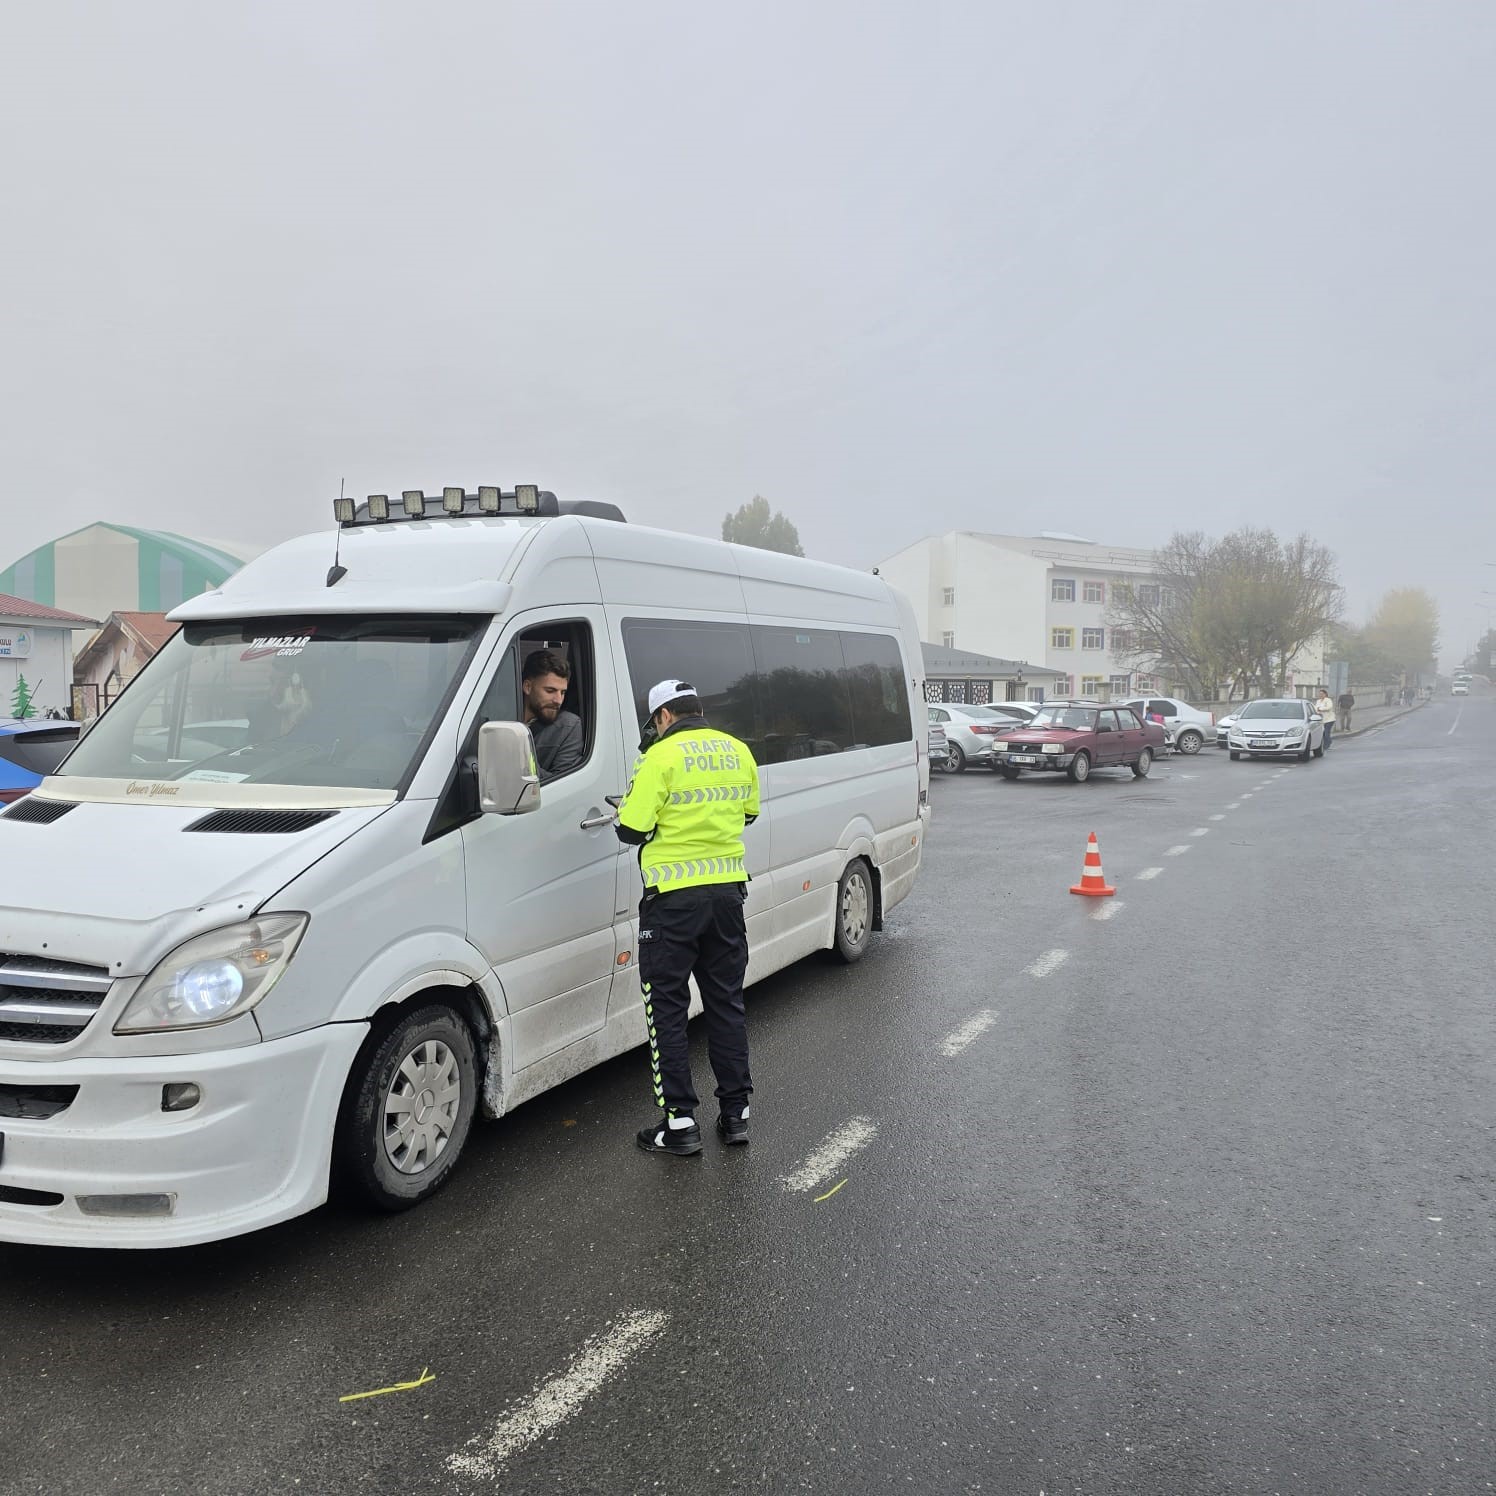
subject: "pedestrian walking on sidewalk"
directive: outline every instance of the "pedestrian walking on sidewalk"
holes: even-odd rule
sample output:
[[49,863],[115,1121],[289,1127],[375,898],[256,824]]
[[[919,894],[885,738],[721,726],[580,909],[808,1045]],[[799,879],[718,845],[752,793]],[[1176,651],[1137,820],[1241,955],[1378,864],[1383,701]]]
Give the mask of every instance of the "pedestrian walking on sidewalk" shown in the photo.
[[1314,709],[1324,722],[1323,751],[1329,750],[1335,725],[1335,704],[1326,687],[1322,685],[1318,687],[1318,694],[1314,702]]
[[1336,703],[1339,714],[1339,727],[1342,732],[1350,732],[1351,716],[1355,703],[1355,697],[1348,688],[1338,696]]
[[744,743],[708,725],[695,687],[671,678],[649,692],[648,709],[656,740],[646,748],[617,816],[619,839],[638,847],[645,894],[640,909],[639,962],[656,1102],[665,1114],[636,1135],[640,1149],[687,1157],[702,1151],[687,1039],[690,980],[694,974],[704,1005],[709,1057],[717,1083],[718,1133],[727,1144],[747,1144],[751,1082],[743,987],[749,954],[744,907],[748,889],[743,832],[759,813],[759,775],[753,755]]

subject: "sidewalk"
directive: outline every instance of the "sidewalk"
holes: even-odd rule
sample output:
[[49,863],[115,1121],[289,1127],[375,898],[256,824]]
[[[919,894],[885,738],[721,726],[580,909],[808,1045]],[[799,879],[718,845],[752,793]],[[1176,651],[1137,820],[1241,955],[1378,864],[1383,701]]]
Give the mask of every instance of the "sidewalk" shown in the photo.
[[1352,712],[1352,727],[1347,731],[1343,731],[1337,726],[1334,732],[1334,738],[1353,737],[1385,725],[1389,722],[1415,711],[1426,705],[1426,701],[1420,700],[1410,706],[1394,705],[1356,706]]

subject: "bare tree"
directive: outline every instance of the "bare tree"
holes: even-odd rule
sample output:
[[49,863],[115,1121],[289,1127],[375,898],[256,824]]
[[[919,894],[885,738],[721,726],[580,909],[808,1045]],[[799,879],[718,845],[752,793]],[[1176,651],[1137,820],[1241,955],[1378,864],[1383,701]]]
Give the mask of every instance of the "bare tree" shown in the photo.
[[1293,657],[1337,616],[1339,595],[1333,553],[1304,534],[1285,544],[1270,530],[1244,528],[1216,541],[1197,531],[1177,533],[1156,555],[1153,574],[1113,589],[1109,621],[1133,646],[1124,652],[1136,667],[1180,683],[1197,700],[1215,699],[1221,683],[1229,683],[1234,692],[1282,692]]

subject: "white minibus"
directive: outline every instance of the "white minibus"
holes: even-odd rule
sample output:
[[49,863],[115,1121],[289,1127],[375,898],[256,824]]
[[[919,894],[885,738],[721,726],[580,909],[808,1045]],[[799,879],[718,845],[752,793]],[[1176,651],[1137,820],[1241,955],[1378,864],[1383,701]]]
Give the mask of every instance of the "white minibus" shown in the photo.
[[[750,982],[820,950],[854,961],[918,876],[929,809],[920,643],[909,604],[873,574],[627,524],[615,509],[522,486],[338,501],[336,530],[283,543],[171,615],[181,626],[51,776],[0,815],[0,1241],[115,1247],[179,1246],[251,1231],[316,1208],[336,1180],[386,1211],[417,1204],[449,1177],[479,1112],[492,1117],[645,1040],[636,951],[640,877],[635,853],[616,839],[610,802],[628,787],[651,683],[672,675],[696,686],[712,722],[748,742],[762,764],[763,814],[748,831]],[[581,762],[542,783],[520,703],[523,662],[536,649],[562,655],[585,746]]]

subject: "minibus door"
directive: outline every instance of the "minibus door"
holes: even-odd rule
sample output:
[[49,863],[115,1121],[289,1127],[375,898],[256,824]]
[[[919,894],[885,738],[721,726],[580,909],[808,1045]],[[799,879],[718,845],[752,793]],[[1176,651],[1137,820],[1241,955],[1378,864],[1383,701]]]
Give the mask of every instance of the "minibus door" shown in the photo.
[[615,912],[621,851],[606,799],[626,783],[626,767],[617,728],[616,690],[600,609],[581,606],[558,616],[520,615],[486,690],[481,715],[486,720],[522,720],[523,661],[543,646],[561,655],[572,671],[566,707],[582,718],[586,747],[584,761],[564,774],[543,780],[540,808],[523,816],[486,815],[464,827],[469,932],[500,978],[510,1016],[514,1070],[520,1070],[603,1028],[616,961]]

